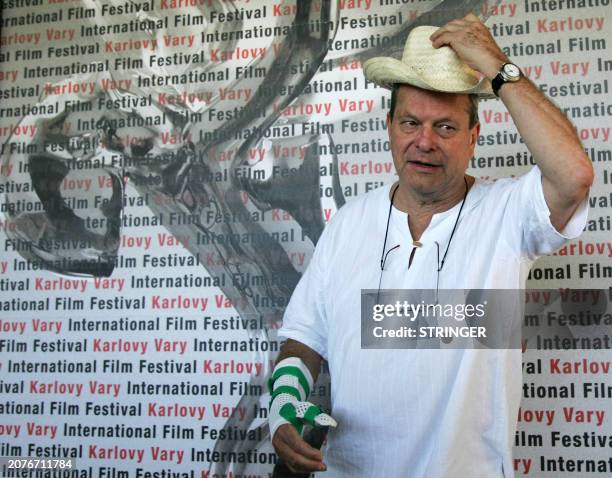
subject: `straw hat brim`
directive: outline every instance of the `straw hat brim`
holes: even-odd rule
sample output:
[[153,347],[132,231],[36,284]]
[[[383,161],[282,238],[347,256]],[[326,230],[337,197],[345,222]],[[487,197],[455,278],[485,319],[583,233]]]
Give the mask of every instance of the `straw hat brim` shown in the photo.
[[384,88],[391,89],[394,84],[408,84],[420,88],[428,90],[460,94],[475,94],[482,98],[491,98],[495,97],[492,91],[490,80],[483,78],[475,82],[471,82],[456,75],[434,74],[430,70],[428,75],[423,75],[406,63],[390,57],[376,57],[368,60],[364,63],[363,68],[366,79]]

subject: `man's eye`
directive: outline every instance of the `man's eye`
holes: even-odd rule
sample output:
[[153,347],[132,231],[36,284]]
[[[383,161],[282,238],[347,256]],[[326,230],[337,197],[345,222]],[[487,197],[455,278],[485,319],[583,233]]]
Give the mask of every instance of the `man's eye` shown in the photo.
[[450,125],[446,124],[441,124],[437,126],[441,136],[447,137],[451,136],[456,132],[456,128]]

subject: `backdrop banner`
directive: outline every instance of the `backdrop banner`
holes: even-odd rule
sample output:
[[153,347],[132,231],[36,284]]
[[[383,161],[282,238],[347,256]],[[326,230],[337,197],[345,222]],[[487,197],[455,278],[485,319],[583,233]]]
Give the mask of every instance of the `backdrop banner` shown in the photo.
[[[373,56],[400,56],[408,33],[418,25],[440,25],[471,12],[481,17],[506,53],[571,119],[596,169],[586,233],[532,267],[526,288],[552,290],[559,302],[564,291],[600,290],[607,301],[601,314],[603,328],[612,326],[608,305],[612,288],[612,154],[610,149],[612,45],[610,0],[362,0],[358,1],[302,0],[0,0],[0,457],[62,459],[64,468],[33,476],[171,478],[269,477],[277,460],[267,431],[268,379],[281,344],[277,334],[285,308],[327,222],[347,201],[396,180],[385,122],[391,95],[363,78],[362,63]],[[612,388],[609,342],[597,347],[547,347],[548,342],[522,342],[524,385],[514,452],[516,476],[612,476]],[[524,175],[535,163],[499,99],[480,102],[481,134],[467,173],[482,179]],[[311,400],[329,408],[331,383],[325,365]],[[5,461],[1,462],[3,476],[22,476]]]

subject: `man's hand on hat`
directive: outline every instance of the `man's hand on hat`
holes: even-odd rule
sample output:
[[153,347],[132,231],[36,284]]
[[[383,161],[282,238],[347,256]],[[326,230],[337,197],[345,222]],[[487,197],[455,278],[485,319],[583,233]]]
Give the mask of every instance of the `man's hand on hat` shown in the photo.
[[430,38],[434,47],[438,48],[445,45],[450,46],[461,59],[472,68],[490,79],[494,78],[499,71],[501,65],[509,61],[507,57],[499,47],[487,27],[474,14],[470,13],[463,18],[451,21],[432,34]]

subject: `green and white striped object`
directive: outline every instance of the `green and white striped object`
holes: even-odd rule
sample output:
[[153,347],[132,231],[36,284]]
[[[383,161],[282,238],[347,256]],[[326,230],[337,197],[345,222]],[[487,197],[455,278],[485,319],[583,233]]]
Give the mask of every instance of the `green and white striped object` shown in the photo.
[[286,423],[292,424],[300,434],[305,423],[322,426],[337,426],[336,422],[329,414],[324,413],[315,405],[304,400],[309,396],[313,383],[312,376],[302,360],[296,357],[288,357],[277,364],[268,383],[271,396],[269,418],[269,424],[272,438],[278,427]]

